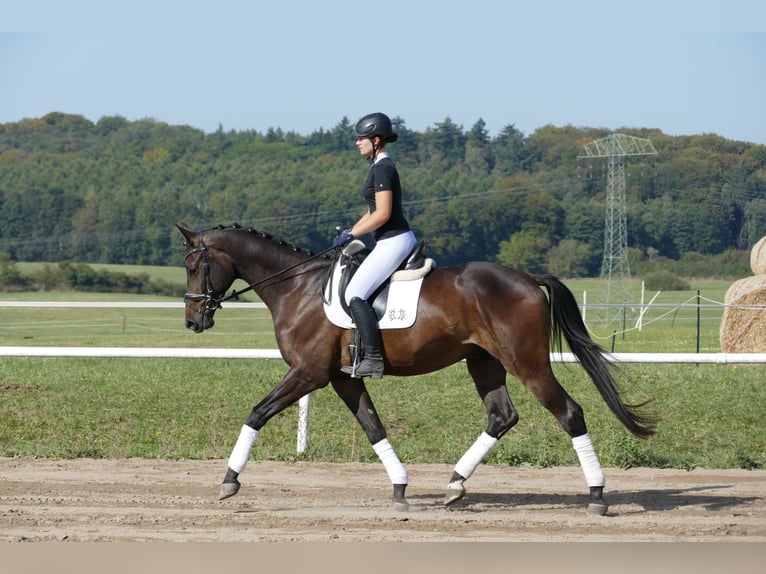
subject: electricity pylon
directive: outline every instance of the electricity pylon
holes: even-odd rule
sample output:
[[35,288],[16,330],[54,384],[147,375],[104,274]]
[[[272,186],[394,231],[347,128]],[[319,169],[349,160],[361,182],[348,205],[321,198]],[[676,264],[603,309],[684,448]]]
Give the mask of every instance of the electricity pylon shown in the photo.
[[[608,158],[607,177],[606,215],[605,220],[604,249],[600,281],[603,302],[607,304],[622,304],[629,301],[631,296],[630,285],[631,278],[627,253],[627,237],[624,157],[658,154],[650,140],[622,134],[612,134],[603,138],[584,144],[578,158]],[[612,323],[620,317],[620,310],[607,307],[604,316],[608,325]]]

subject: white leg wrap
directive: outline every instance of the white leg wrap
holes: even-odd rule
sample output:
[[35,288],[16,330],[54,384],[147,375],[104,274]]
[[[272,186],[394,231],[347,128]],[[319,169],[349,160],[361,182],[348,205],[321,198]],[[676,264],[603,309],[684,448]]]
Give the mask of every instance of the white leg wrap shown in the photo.
[[588,487],[601,487],[605,486],[605,476],[597,455],[594,449],[590,436],[587,432],[586,434],[572,438],[572,444],[578,456]]
[[392,484],[408,484],[408,476],[406,470],[400,461],[388,439],[385,438],[372,446],[374,450],[383,464],[387,472]]
[[455,466],[455,471],[466,479],[470,477],[485,457],[495,445],[499,439],[490,436],[484,431],[475,442],[461,458]]
[[258,431],[247,425],[243,425],[238,439],[228,461],[228,467],[237,473],[241,473],[244,469],[249,459],[250,453],[258,435]]

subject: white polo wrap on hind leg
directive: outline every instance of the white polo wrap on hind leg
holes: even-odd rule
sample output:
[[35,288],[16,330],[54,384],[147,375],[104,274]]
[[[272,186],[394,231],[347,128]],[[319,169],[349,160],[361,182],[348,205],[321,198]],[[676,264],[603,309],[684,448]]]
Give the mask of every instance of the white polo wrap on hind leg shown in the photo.
[[590,436],[587,432],[586,434],[572,438],[573,447],[577,454],[588,486],[591,487],[603,487],[605,484],[605,476],[597,455],[594,449]]
[[386,437],[372,446],[374,450],[383,464],[390,479],[392,484],[408,484],[408,476],[406,470],[400,461],[388,439]]
[[482,461],[494,446],[499,439],[492,437],[484,431],[475,442],[461,458],[455,466],[455,471],[467,480],[471,476]]
[[228,467],[239,474],[243,471],[249,459],[250,453],[258,435],[258,431],[245,424],[243,425],[238,439],[228,461]]

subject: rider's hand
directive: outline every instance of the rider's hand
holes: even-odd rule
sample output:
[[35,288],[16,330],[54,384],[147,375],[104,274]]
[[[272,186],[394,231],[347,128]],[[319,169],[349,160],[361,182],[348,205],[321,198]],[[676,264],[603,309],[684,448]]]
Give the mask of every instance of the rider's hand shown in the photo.
[[354,239],[353,235],[349,229],[345,229],[337,236],[333,239],[332,246],[335,248],[342,247]]

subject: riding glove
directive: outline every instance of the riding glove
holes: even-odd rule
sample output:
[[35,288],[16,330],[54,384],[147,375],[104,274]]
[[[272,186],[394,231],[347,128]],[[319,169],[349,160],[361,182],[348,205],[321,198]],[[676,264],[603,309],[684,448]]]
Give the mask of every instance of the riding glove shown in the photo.
[[349,229],[345,229],[337,236],[333,239],[332,246],[336,248],[344,246],[355,238]]

